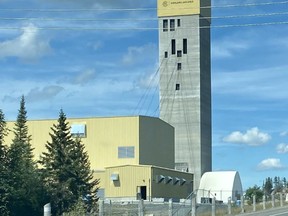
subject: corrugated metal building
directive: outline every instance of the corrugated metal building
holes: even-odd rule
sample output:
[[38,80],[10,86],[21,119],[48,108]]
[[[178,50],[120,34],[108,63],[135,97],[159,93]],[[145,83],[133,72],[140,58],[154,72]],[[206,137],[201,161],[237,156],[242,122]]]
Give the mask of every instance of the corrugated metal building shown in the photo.
[[[157,118],[140,116],[128,117],[84,118],[67,119],[71,128],[72,135],[80,135],[90,159],[90,162],[96,178],[100,178],[100,184],[102,195],[108,198],[119,199],[136,199],[137,195],[143,198],[150,199],[154,197],[171,198],[184,198],[188,196],[191,191],[191,182],[193,178],[192,174],[180,172],[174,170],[174,128],[167,123]],[[49,134],[53,125],[57,123],[57,120],[32,120],[27,122],[29,133],[32,139],[31,143],[34,149],[34,154],[37,160],[41,154],[46,151],[45,144],[52,139]],[[6,140],[7,144],[11,143],[14,135],[11,131]],[[14,122],[7,122],[8,129],[12,130],[14,126]],[[157,183],[157,178],[161,178],[161,176],[166,178]]]
[[95,177],[101,179],[101,185],[100,194],[106,198],[114,200],[121,200],[121,201],[138,199],[151,200],[154,198],[164,198],[165,201],[172,197],[176,201],[187,197],[192,192],[193,182],[193,174],[182,172],[170,169],[148,165],[123,165],[121,166],[109,167],[104,170],[106,171],[95,173]]

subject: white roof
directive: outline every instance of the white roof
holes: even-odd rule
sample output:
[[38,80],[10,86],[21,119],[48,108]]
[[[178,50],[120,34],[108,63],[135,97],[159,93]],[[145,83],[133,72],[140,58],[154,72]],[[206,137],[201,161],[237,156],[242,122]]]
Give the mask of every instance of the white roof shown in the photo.
[[[207,194],[211,193],[214,196],[219,200],[223,200],[225,202],[227,201],[229,197],[233,200],[237,199],[236,195],[241,195],[243,194],[242,185],[239,173],[236,171],[218,171],[214,172],[208,172],[204,173],[201,179],[200,184],[198,191],[202,194],[201,197],[206,197],[208,196],[203,194]],[[208,193],[204,193],[204,191],[206,192]]]
[[[201,179],[199,189],[203,189],[207,190],[211,189],[216,190],[231,190],[235,187],[233,187],[237,180],[241,182],[239,174],[237,171],[218,171],[214,172],[208,172],[204,173]],[[242,189],[242,185],[241,183],[241,187]]]

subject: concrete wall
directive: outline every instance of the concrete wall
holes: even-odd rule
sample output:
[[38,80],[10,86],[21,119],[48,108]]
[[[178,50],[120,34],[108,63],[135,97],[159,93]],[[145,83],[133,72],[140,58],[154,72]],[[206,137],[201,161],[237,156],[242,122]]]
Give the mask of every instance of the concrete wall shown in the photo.
[[[159,49],[160,71],[160,118],[172,125],[175,129],[175,156],[176,168],[184,170],[188,167],[188,171],[195,174],[195,189],[199,186],[201,175],[205,172],[211,170],[211,90],[210,47],[210,28],[202,29],[203,26],[210,26],[207,20],[201,20],[199,15],[182,16],[159,17]],[[169,20],[175,19],[175,32],[168,28],[168,31],[163,31],[163,20]],[[176,42],[176,54],[172,55],[171,42],[173,38]],[[187,54],[183,54],[183,38],[187,39]],[[177,57],[177,51],[182,51],[182,57]],[[176,91],[176,84],[180,84],[180,89]],[[176,68],[178,63],[181,63],[181,69]],[[179,18],[180,26],[176,26]],[[168,57],[164,58],[167,51]]]

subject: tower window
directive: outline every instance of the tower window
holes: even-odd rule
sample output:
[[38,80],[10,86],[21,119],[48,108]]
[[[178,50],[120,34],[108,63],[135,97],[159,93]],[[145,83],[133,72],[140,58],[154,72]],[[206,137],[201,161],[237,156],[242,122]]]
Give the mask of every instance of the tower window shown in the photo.
[[182,55],[182,51],[181,50],[177,50],[177,57],[181,57]]
[[182,68],[182,64],[181,63],[177,63],[177,70],[181,70]]
[[164,57],[167,58],[168,58],[168,54],[167,50],[164,54]]
[[180,90],[180,84],[176,84],[176,88],[175,89],[176,91]]
[[183,54],[187,54],[187,39],[183,39]]
[[165,19],[163,21],[163,32],[167,32],[168,30],[168,21],[169,20]]
[[175,31],[175,21],[176,20],[172,19],[170,21],[170,31]]
[[176,43],[175,39],[172,39],[171,42],[171,52],[173,56],[176,52]]
[[179,19],[177,19],[177,27],[180,27],[181,25],[181,20]]

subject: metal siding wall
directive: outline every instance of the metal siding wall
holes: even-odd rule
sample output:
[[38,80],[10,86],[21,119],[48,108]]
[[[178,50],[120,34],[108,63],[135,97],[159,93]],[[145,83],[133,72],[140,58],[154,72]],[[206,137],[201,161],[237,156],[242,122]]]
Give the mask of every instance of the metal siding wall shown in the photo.
[[[147,198],[149,195],[149,179],[151,179],[151,167],[147,166],[120,166],[122,167],[118,167],[108,168],[106,170],[106,183],[105,194],[107,198],[132,198],[136,199],[137,187],[138,186],[146,186],[147,190]],[[114,182],[110,180],[110,175],[118,172],[119,176],[119,181]]]
[[[110,118],[66,119],[70,124],[77,123],[82,123],[86,124],[86,138],[81,138],[89,157],[92,169],[97,170],[102,170],[106,167],[127,164],[139,164],[139,117],[114,117]],[[32,136],[31,144],[34,149],[35,158],[38,159],[42,152],[46,151],[45,145],[50,139],[51,127],[58,121],[54,120],[38,120],[27,122],[29,132]],[[135,146],[135,158],[130,159],[118,159],[118,146]],[[10,132],[8,137],[5,138],[5,143],[10,143],[14,137],[13,132]],[[14,126],[14,122],[6,122],[9,129],[13,130]]]
[[93,176],[95,179],[100,179],[99,186],[98,184],[99,188],[106,188],[106,174],[105,170],[102,171],[95,172],[94,171]]
[[140,151],[141,153],[139,159],[140,164],[145,165],[152,165],[169,168],[174,169],[175,160],[174,159],[175,149],[174,151],[175,146],[174,141],[174,128],[170,125],[163,121],[159,119],[152,122],[149,117],[145,117],[141,116],[140,119],[140,134],[139,132],[140,139],[139,144],[140,142]]
[[[81,139],[89,156],[92,170],[102,170],[106,167],[116,166],[130,164],[141,164],[161,166],[169,168],[174,168],[174,131],[173,127],[159,119],[150,117],[144,117],[139,117],[90,118],[84,119],[66,119],[71,124],[86,124],[86,137],[82,138]],[[29,132],[32,136],[31,144],[33,146],[36,159],[38,159],[42,152],[46,151],[45,145],[50,139],[51,128],[58,120],[35,120],[35,121],[27,121]],[[118,159],[118,146],[135,146],[135,158],[124,158]],[[10,144],[15,135],[11,131],[8,137],[6,137],[5,142]],[[14,126],[14,122],[7,122],[8,128],[12,130]],[[161,157],[159,157],[159,152],[162,152]],[[141,118],[141,124],[139,122]]]
[[[184,199],[191,193],[192,189],[193,174],[176,171],[158,167],[144,166],[128,166],[111,167],[106,169],[105,180],[105,194],[106,198],[117,199],[136,199],[137,186],[146,186],[147,194],[147,200],[150,196],[153,198],[163,198],[167,199],[172,198],[179,199],[183,198]],[[178,184],[174,186],[172,182],[168,184],[163,183],[157,183],[156,180],[157,175],[161,175],[182,178],[186,179],[186,183],[181,186]],[[114,182],[110,180],[110,176],[115,173],[119,174],[119,181]]]
[[[102,169],[105,167],[121,165],[126,164],[139,164],[139,132],[138,134],[139,121],[138,117],[126,117],[124,118],[107,118],[91,119],[87,119],[87,139],[83,139],[86,145],[86,149],[89,154],[92,169]],[[118,146],[135,146],[135,158],[130,158],[118,159]]]
[[[51,141],[51,138],[49,134],[51,131],[51,127],[58,121],[54,120],[35,120],[33,121],[27,121],[28,129],[28,133],[33,136],[32,137],[31,144],[34,149],[34,156],[37,161],[42,153],[42,152],[46,151],[46,147],[45,146],[47,142],[47,141]],[[14,132],[10,131],[8,135],[5,139],[5,143],[10,144],[14,138]],[[7,127],[11,130],[15,127],[14,124],[16,123],[12,122],[7,122]]]
[[[173,170],[170,170],[154,167],[152,169],[152,180],[152,197],[169,199],[170,198],[183,199],[187,198],[189,194],[193,191],[193,174],[189,173],[186,173]],[[173,181],[167,184],[166,185],[164,181],[160,183],[157,183],[157,176],[160,176],[159,175],[183,178],[187,180],[185,184],[183,185],[173,185]]]

